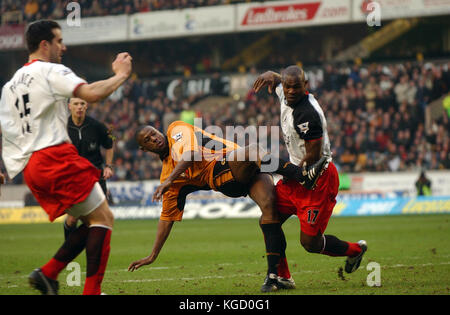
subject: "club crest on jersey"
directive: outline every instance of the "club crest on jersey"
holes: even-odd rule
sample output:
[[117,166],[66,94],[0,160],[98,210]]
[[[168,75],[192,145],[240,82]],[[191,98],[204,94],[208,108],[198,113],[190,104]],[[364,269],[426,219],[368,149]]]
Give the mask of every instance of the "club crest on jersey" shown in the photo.
[[72,73],[73,72],[69,69],[64,69],[60,71],[61,74],[65,76]]
[[182,132],[180,132],[176,134],[171,137],[177,142],[181,140],[182,138]]
[[309,128],[309,122],[304,122],[306,123],[299,124],[298,127],[300,131],[301,132],[305,134],[308,132]]

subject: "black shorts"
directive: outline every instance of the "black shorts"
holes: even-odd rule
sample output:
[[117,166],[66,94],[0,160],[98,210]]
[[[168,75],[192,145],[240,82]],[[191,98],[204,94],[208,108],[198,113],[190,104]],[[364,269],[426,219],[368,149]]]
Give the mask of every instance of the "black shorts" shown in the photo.
[[241,183],[236,181],[231,171],[228,161],[227,161],[225,157],[222,161],[217,161],[214,167],[213,172],[213,178],[216,188],[216,190],[229,197],[235,198],[240,197],[246,197],[249,193],[250,185]]
[[112,199],[108,191],[106,181],[103,176],[103,168],[101,171],[101,176],[99,180],[99,183],[101,187],[103,192],[104,192],[106,198],[109,203],[112,204]]

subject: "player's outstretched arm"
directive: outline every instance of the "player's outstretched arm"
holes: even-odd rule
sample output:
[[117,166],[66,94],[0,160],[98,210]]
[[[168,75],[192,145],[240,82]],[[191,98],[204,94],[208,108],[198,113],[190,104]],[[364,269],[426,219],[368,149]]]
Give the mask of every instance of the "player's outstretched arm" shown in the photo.
[[94,82],[90,84],[86,84],[82,85],[75,91],[74,96],[83,99],[88,102],[97,102],[107,97],[111,94],[127,80],[131,73],[132,69],[132,57],[127,53],[119,53],[116,58],[112,64],[112,69],[115,75],[108,79]]
[[139,260],[133,262],[129,265],[128,270],[132,272],[136,270],[145,265],[148,265],[154,262],[158,256],[162,248],[170,233],[173,226],[174,221],[169,221],[159,220],[156,238],[153,246],[152,253],[148,256]]
[[194,151],[189,151],[184,153],[183,152],[182,160],[178,162],[174,169],[166,180],[160,185],[156,189],[153,195],[152,200],[153,202],[161,200],[163,195],[170,187],[175,179],[176,179],[190,167],[194,164]]
[[254,88],[255,92],[259,92],[262,87],[267,86],[268,88],[268,92],[271,93],[281,82],[281,75],[275,72],[271,71],[268,71],[258,76],[253,85],[253,90]]

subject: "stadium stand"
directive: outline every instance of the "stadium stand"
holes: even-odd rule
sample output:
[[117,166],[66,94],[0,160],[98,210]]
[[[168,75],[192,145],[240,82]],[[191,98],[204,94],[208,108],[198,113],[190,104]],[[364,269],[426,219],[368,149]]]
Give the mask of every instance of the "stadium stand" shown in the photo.
[[[252,1],[238,0],[128,0],[124,1],[110,0],[80,0],[76,1],[62,0],[2,0],[0,3],[0,10],[2,17],[7,17],[7,23],[28,22],[40,19],[62,19],[65,15],[64,11],[69,2],[76,2],[80,4],[82,17],[89,17],[110,15],[129,14],[162,10],[166,10],[186,8],[194,8],[203,6],[222,5]],[[11,15],[15,18],[10,19]]]
[[[418,63],[405,62],[396,64],[380,64],[345,66],[326,65],[322,68],[316,68],[315,72],[323,74],[315,77],[310,87],[311,93],[315,94],[327,115],[329,133],[335,162],[342,172],[387,171],[395,171],[450,168],[449,132],[450,128],[450,120],[446,110],[442,107],[443,114],[427,126],[424,118],[427,105],[434,100],[450,93],[450,62],[435,64],[430,62]],[[190,109],[195,111],[197,117],[202,117],[204,125],[216,125],[224,128],[228,125],[258,125],[277,126],[279,122],[279,107],[277,97],[263,93],[256,95],[250,90],[242,102],[230,103],[212,112],[204,113],[196,109],[194,103],[204,95],[195,95],[189,98],[170,100],[158,80],[140,79],[133,77],[121,89],[121,95],[116,95],[100,104],[92,104],[89,114],[109,125],[116,140],[115,154],[116,174],[112,180],[139,180],[159,177],[161,162],[138,150],[134,135],[138,125],[150,123],[163,132],[169,122],[179,118],[184,110]],[[281,144],[280,155],[287,157],[286,149]],[[23,181],[19,176],[17,182]]]
[[[438,65],[428,63],[417,65],[409,63],[399,64],[344,67],[326,66],[322,80],[317,80],[311,92],[316,94],[327,115],[335,162],[345,172],[414,170],[422,168],[437,169],[450,167],[448,131],[450,127],[448,114],[432,122],[430,128],[425,128],[424,111],[429,102],[449,92],[450,82],[449,63]],[[117,167],[117,179],[135,180],[145,178],[158,178],[160,165],[158,160],[144,161],[149,157],[144,157],[137,149],[133,136],[137,125],[148,122],[163,130],[168,115],[178,117],[183,110],[183,103],[194,104],[196,98],[170,101],[164,91],[155,89],[150,81],[133,79],[124,86],[122,102],[109,100],[102,106],[97,106],[90,111],[92,115],[111,124],[118,140]],[[202,117],[205,125],[225,126],[238,124],[243,125],[279,125],[279,110],[276,97],[262,94],[257,96],[250,90],[244,101],[245,106],[228,106],[203,116],[201,112],[197,112],[197,116]],[[149,98],[144,96],[149,90],[153,90]],[[153,166],[148,170],[148,161]],[[287,152],[282,148],[281,155]]]
[[[314,46],[308,52],[316,61],[316,65],[304,66],[308,73],[314,74],[310,78],[310,92],[316,95],[326,114],[335,162],[341,172],[395,171],[450,168],[449,109],[438,108],[439,114],[429,122],[425,120],[427,107],[435,100],[445,97],[450,91],[450,61],[417,62],[403,61],[348,65],[343,63],[333,64],[324,62],[321,56],[313,56],[316,50]],[[99,104],[92,104],[88,114],[109,125],[116,140],[115,161],[116,170],[114,180],[137,180],[158,178],[161,162],[138,150],[134,135],[138,125],[148,123],[163,131],[172,120],[180,118],[183,112],[192,111],[203,120],[204,125],[256,125],[279,126],[279,108],[276,96],[263,93],[255,94],[250,90],[243,99],[226,103],[211,112],[205,112],[195,103],[206,96],[201,94],[173,100],[168,97],[166,86],[160,82],[165,76],[185,78],[195,74],[206,74],[220,78],[227,74],[218,67],[211,53],[214,47],[222,51],[231,49],[234,38],[224,36],[219,40],[193,42],[188,45],[173,44],[173,41],[161,41],[151,47],[153,59],[144,54],[135,58],[136,65],[145,64],[151,72],[132,77],[121,89],[119,93]],[[85,0],[80,2],[83,16],[98,16],[235,3],[251,1],[215,0],[133,0],[126,1],[106,0]],[[61,19],[64,14],[63,10],[69,1],[0,0],[2,23],[26,22],[42,18]],[[252,82],[256,73],[268,69],[277,70],[298,60],[305,60],[307,56],[299,56],[298,52],[302,51],[302,42],[295,43],[289,52],[275,42],[290,39],[272,36],[274,50],[257,64],[258,69],[248,74],[248,82]],[[107,55],[108,47],[99,45],[95,49],[83,54],[85,66],[99,72],[95,66]],[[281,145],[280,155],[287,159],[286,149]],[[22,179],[19,175],[13,182],[22,183]],[[127,43],[128,47],[140,44]],[[305,36],[304,41],[311,39]]]
[[[424,112],[427,104],[443,95],[449,93],[450,81],[449,63],[437,65],[432,63],[417,64],[407,63],[346,67],[327,65],[323,70],[323,78],[315,79],[315,87],[310,90],[318,99],[327,114],[329,133],[335,162],[343,172],[384,171],[391,171],[450,168],[450,156],[448,130],[450,126],[448,113],[433,121],[429,129],[425,127]],[[164,90],[155,85],[157,81],[132,78],[123,86],[121,98],[107,100],[102,104],[93,104],[89,114],[108,124],[117,140],[116,145],[116,174],[114,180],[139,180],[159,177],[160,161],[143,154],[138,149],[133,136],[138,125],[148,123],[163,131],[169,121],[176,119],[188,104],[194,104],[199,95],[189,99],[170,100]],[[250,90],[244,101],[244,106],[229,105],[207,114],[197,111],[196,116],[204,118],[204,124],[221,126],[234,125],[279,125],[279,110],[276,96],[263,94],[256,95]],[[281,155],[286,158],[286,149],[281,145]]]

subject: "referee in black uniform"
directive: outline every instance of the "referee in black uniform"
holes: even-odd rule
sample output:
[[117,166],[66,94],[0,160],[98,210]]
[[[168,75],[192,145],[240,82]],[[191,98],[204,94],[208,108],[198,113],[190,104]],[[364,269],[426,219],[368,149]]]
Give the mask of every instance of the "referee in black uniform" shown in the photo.
[[[113,168],[112,164],[113,156],[113,139],[107,127],[102,123],[86,115],[88,103],[80,98],[71,98],[69,104],[69,109],[71,113],[68,119],[68,133],[74,146],[76,147],[80,155],[86,158],[96,167],[102,171],[99,182],[105,195],[109,200],[107,191],[106,180],[113,176]],[[64,231],[65,239],[76,228],[78,220],[68,215],[64,223]],[[103,147],[105,150],[105,160],[103,159],[100,148]]]

